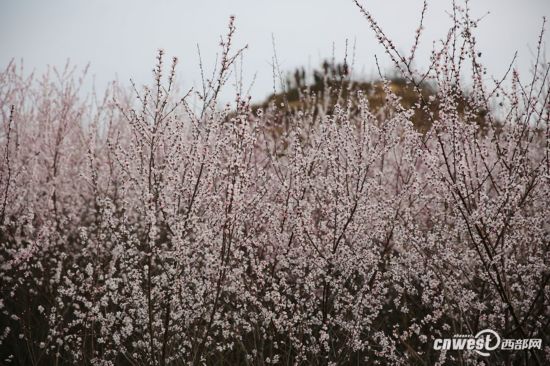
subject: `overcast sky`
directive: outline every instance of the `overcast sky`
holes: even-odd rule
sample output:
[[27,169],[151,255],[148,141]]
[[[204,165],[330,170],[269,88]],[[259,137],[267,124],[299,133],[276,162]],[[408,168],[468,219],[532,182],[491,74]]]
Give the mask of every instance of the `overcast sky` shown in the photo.
[[[150,81],[157,48],[164,48],[168,56],[179,56],[179,78],[184,88],[199,84],[198,61],[196,43],[200,45],[205,67],[211,68],[218,50],[219,35],[225,33],[229,15],[236,15],[237,34],[235,45],[249,45],[244,61],[244,81],[248,84],[257,75],[252,94],[255,100],[263,99],[273,88],[271,61],[273,53],[272,34],[275,38],[277,54],[283,71],[289,71],[298,66],[318,66],[322,60],[332,56],[333,44],[337,59],[343,59],[346,38],[351,44],[356,40],[356,69],[368,77],[375,74],[374,55],[378,55],[384,69],[389,70],[390,64],[352,0],[93,0],[0,0],[0,67],[5,67],[12,58],[23,59],[27,70],[44,70],[46,65],[63,66],[68,58],[78,66],[90,63],[97,87],[101,88],[115,78],[126,84],[131,77],[140,84]],[[480,24],[478,38],[484,61],[496,77],[505,71],[515,51],[519,52],[517,67],[523,74],[528,71],[544,15],[550,16],[550,0],[472,0],[473,15],[478,16],[490,12]],[[394,40],[399,49],[408,51],[412,43],[422,4],[422,0],[362,0],[362,4],[371,11],[379,23]],[[449,10],[450,0],[430,0],[425,25],[426,32],[419,55],[418,64],[425,64],[434,39],[444,37],[449,26],[449,18],[445,11]],[[544,41],[550,45],[548,33]]]

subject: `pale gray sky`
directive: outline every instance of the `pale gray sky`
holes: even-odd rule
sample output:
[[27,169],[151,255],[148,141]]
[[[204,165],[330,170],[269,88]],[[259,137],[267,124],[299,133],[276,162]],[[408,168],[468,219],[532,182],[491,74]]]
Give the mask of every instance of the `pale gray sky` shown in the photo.
[[[366,76],[374,74],[374,54],[378,55],[383,67],[389,68],[390,64],[358,10],[351,0],[150,0],[47,0],[0,0],[0,67],[5,67],[11,58],[23,59],[27,70],[43,70],[46,65],[63,66],[69,57],[74,64],[83,65],[89,62],[98,87],[104,87],[108,81],[117,78],[125,84],[131,77],[139,83],[149,82],[157,48],[164,48],[168,56],[180,57],[179,78],[184,89],[200,82],[196,44],[200,44],[206,66],[210,68],[215,60],[220,34],[225,34],[229,15],[235,15],[237,28],[236,45],[250,45],[244,60],[245,82],[250,82],[256,72],[257,77],[252,93],[256,100],[264,98],[272,89],[272,72],[270,64],[273,53],[271,37],[275,36],[278,55],[282,70],[289,71],[298,66],[316,66],[324,59],[331,57],[334,43],[337,59],[343,59],[345,40],[357,40],[356,70],[363,70]],[[491,11],[480,25],[478,36],[485,63],[495,75],[503,74],[516,49],[519,53],[517,65],[520,72],[527,73],[544,15],[550,16],[550,0],[471,0],[473,14],[479,16]],[[422,0],[363,0],[362,4],[370,10],[401,50],[408,51],[412,43],[422,4]],[[444,36],[449,25],[449,19],[445,12],[450,7],[450,0],[430,0],[425,25],[426,35],[418,56],[419,64],[427,61],[432,40]],[[544,42],[549,43],[550,38],[547,33]]]

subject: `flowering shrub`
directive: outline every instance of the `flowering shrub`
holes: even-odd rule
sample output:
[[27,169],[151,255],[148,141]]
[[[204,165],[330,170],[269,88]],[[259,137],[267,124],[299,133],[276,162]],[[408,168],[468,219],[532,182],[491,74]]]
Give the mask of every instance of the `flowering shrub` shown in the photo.
[[[284,103],[256,109],[245,95],[236,95],[235,103],[218,109],[218,96],[240,51],[233,52],[234,24],[231,20],[217,69],[201,90],[181,94],[175,86],[176,58],[168,68],[160,51],[151,87],[135,88],[132,96],[113,86],[103,98],[81,98],[82,78],[75,69],[54,70],[39,78],[25,77],[12,63],[0,75],[1,144],[0,177],[0,320],[0,356],[5,364],[179,365],[350,364],[543,364],[550,361],[550,218],[549,66],[541,60],[541,36],[533,74],[526,84],[512,68],[503,80],[487,80],[472,33],[477,24],[465,8],[454,5],[454,25],[433,52],[429,69],[423,73],[412,66],[422,27],[409,56],[401,55],[370,14],[358,1],[357,5],[409,86],[418,93],[417,103],[405,108],[387,80],[382,82],[386,103],[373,111],[367,93],[349,88],[343,98],[342,87],[352,83],[331,84],[322,98],[302,89],[302,105],[291,110]],[[475,333],[488,327],[508,338],[542,338],[543,350],[497,351],[484,358],[471,351],[434,351],[433,339]],[[428,131],[418,131],[411,121],[417,116],[427,117]],[[423,92],[428,84],[435,92],[429,96]],[[189,101],[192,95],[200,102],[198,107]]]

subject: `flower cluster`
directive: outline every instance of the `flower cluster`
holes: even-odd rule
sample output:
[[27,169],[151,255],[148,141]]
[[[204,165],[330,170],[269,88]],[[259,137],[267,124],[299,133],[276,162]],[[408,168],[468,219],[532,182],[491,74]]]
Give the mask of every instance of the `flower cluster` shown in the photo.
[[[530,83],[524,84],[515,70],[501,80],[487,80],[473,34],[476,24],[465,8],[454,5],[452,29],[433,52],[430,69],[422,73],[411,67],[423,26],[418,28],[410,56],[401,55],[368,11],[357,4],[407,83],[418,93],[417,104],[405,107],[386,79],[381,82],[387,100],[382,108],[372,109],[366,92],[349,89],[344,96],[336,83],[322,97],[303,88],[299,107],[272,105],[262,109],[251,104],[250,98],[237,94],[234,103],[218,109],[218,96],[242,50],[233,53],[234,18],[222,43],[222,61],[200,91],[180,93],[175,82],[176,58],[165,72],[163,50],[158,55],[152,85],[127,92],[114,85],[102,98],[81,99],[81,77],[75,69],[52,70],[40,78],[27,77],[12,63],[0,75],[1,144],[0,169],[0,358],[4,364],[161,365],[215,365],[473,364],[481,360],[476,352],[444,352],[433,349],[433,340],[490,328],[509,338],[542,338],[544,351],[496,352],[484,360],[501,364],[550,362],[550,98],[549,67],[538,54]],[[429,130],[418,131],[411,120],[420,114],[429,120]]]

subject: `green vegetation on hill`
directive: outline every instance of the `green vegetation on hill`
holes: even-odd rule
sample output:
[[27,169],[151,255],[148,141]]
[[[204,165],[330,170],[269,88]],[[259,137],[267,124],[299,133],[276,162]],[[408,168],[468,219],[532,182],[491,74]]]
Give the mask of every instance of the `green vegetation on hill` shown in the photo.
[[[279,109],[279,113],[288,114],[294,114],[297,110],[309,111],[316,117],[319,113],[320,106],[327,108],[324,112],[330,114],[334,106],[349,100],[356,100],[358,92],[367,97],[370,109],[375,114],[387,105],[387,96],[385,90],[386,86],[397,96],[402,107],[406,109],[413,108],[415,112],[411,119],[412,123],[419,132],[425,133],[431,126],[433,120],[437,119],[441,104],[437,95],[437,90],[428,83],[424,83],[419,90],[402,78],[393,77],[385,81],[381,80],[366,81],[354,80],[349,73],[349,68],[347,64],[335,64],[324,61],[320,68],[313,71],[309,76],[303,68],[297,69],[286,78],[283,92],[270,95],[263,103],[256,104],[253,109],[266,108],[273,104],[278,107],[285,105],[285,109]],[[468,107],[467,95],[463,92],[456,106],[460,114]],[[481,126],[485,124],[484,119],[485,111],[477,111],[478,118],[476,122]],[[428,109],[434,115],[431,119],[428,113]],[[351,106],[353,110],[357,106]],[[284,121],[284,115],[280,116]]]

